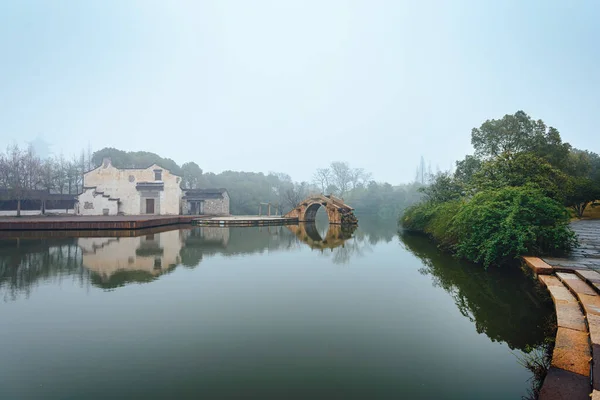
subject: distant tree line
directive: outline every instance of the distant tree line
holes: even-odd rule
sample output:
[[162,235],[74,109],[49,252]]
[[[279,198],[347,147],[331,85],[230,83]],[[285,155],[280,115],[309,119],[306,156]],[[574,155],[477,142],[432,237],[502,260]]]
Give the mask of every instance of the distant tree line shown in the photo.
[[318,168],[313,175],[311,182],[296,182],[287,174],[279,172],[260,173],[237,171],[227,171],[217,174],[209,172],[205,173],[196,162],[187,162],[179,166],[173,159],[163,158],[156,154],[142,151],[128,152],[112,148],[103,148],[92,155],[92,165],[99,166],[105,157],[111,158],[112,164],[120,168],[142,168],[156,164],[182,177],[182,188],[187,189],[223,187],[227,189],[231,198],[230,205],[232,214],[257,214],[259,202],[270,203],[279,206],[282,212],[287,212],[309,195],[317,193],[332,194],[342,198],[355,208],[358,214],[366,214],[395,219],[399,212],[420,199],[423,195],[417,190],[422,184],[416,183],[396,186],[371,180],[371,175],[362,168],[353,168],[346,162],[339,161],[333,162],[326,168]]
[[400,221],[405,228],[430,234],[441,245],[463,257],[486,265],[497,264],[512,260],[524,254],[537,255],[566,252],[576,244],[575,236],[568,226],[570,216],[582,217],[587,208],[600,198],[600,155],[589,151],[576,149],[563,141],[557,129],[546,125],[542,120],[534,120],[521,110],[500,119],[487,121],[472,130],[471,137],[474,153],[457,162],[455,172],[438,172],[422,190],[424,196],[423,201],[405,211]]
[[162,157],[154,153],[142,151],[129,152],[113,148],[106,148],[93,152],[89,149],[81,152],[79,156],[67,160],[63,155],[40,158],[31,145],[24,149],[15,145],[0,154],[0,188],[9,190],[11,197],[20,201],[28,190],[44,190],[50,193],[77,194],[82,193],[84,173],[101,165],[104,158],[110,158],[113,165],[118,168],[144,168],[156,164],[182,177],[181,185],[182,189],[226,188],[231,198],[230,209],[233,214],[257,214],[259,203],[271,203],[284,213],[288,211],[309,195],[318,193],[329,194],[342,198],[356,209],[357,214],[394,218],[408,206],[419,200],[423,195],[418,189],[423,185],[418,182],[396,186],[371,180],[371,175],[362,168],[353,168],[347,162],[337,161],[324,168],[317,168],[310,182],[295,182],[288,174],[277,172],[261,173],[237,171],[227,171],[217,174],[203,171],[196,162],[187,162],[180,165],[171,159]]
[[83,174],[92,167],[92,158],[91,151],[81,151],[80,156],[67,159],[61,155],[42,159],[35,152],[32,145],[22,149],[18,145],[8,146],[5,152],[0,153],[0,188],[9,192],[9,198],[17,200],[17,215],[20,215],[21,202],[29,191],[38,190],[50,193],[71,194],[81,193],[83,185]]

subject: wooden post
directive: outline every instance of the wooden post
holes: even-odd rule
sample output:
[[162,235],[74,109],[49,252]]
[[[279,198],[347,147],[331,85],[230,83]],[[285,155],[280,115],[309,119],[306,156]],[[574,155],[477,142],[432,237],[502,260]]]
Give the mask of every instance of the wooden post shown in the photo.
[[268,203],[268,216],[271,216],[271,203]]
[[259,208],[258,215],[261,216],[262,214],[261,215],[262,207],[262,203],[259,203]]

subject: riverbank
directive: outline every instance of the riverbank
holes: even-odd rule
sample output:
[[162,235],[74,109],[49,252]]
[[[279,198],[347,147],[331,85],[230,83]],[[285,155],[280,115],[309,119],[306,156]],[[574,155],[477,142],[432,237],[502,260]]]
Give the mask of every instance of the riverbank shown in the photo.
[[492,265],[499,266],[517,262],[521,256],[528,255],[555,254],[566,254],[576,246],[577,241],[574,233],[569,227],[569,217],[562,204],[544,195],[539,189],[531,187],[506,187],[499,189],[481,191],[469,199],[457,199],[439,202],[431,201],[419,203],[405,210],[399,221],[404,229],[427,234],[443,249],[455,254],[459,257],[488,267]]

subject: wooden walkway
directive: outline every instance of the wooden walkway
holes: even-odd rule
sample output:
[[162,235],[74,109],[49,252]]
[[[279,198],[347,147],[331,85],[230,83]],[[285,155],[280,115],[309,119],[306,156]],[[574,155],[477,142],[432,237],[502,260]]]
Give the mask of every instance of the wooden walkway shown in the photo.
[[0,218],[0,231],[31,231],[42,230],[47,231],[76,230],[80,231],[87,230],[130,230],[151,228],[179,224],[188,223],[199,216],[183,216],[177,215],[167,216],[148,215],[130,216],[82,216],[66,215],[64,216],[42,216],[20,217],[4,217]]
[[285,217],[279,216],[209,216],[195,219],[191,223],[195,225],[222,226],[255,226],[278,225],[298,224],[298,218]]
[[548,258],[524,257],[525,262],[535,273],[551,294],[555,307],[558,327],[551,365],[540,392],[539,400],[580,399],[600,400],[600,220],[582,220],[571,223],[578,236],[581,245],[566,258]]

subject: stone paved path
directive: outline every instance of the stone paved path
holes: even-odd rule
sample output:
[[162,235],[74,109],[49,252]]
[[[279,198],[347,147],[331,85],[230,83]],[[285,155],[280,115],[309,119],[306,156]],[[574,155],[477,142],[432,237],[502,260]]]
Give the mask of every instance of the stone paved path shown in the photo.
[[566,258],[551,258],[523,257],[526,264],[537,274],[540,281],[546,286],[552,297],[555,307],[558,327],[551,365],[540,393],[539,400],[584,399],[600,400],[600,220],[581,220],[570,224],[578,236],[580,246]]
[[576,249],[566,258],[558,258],[542,257],[543,260],[554,267],[563,267],[566,269],[587,269],[600,270],[600,220],[580,220],[571,223],[571,226],[578,236],[580,246]]

